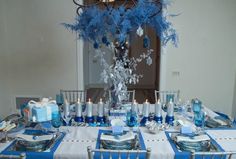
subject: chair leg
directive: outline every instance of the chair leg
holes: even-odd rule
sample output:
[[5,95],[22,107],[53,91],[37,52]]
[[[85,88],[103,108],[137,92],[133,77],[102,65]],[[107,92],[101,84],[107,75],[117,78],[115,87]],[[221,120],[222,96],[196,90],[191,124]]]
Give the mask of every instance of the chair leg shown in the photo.
[[26,159],[26,154],[25,153],[21,153],[20,155],[20,159]]
[[88,157],[90,159],[94,158],[93,157],[91,146],[89,146],[87,147]]
[[191,154],[191,159],[195,159],[195,153],[193,151]]
[[146,159],[150,159],[151,153],[151,148],[147,148]]

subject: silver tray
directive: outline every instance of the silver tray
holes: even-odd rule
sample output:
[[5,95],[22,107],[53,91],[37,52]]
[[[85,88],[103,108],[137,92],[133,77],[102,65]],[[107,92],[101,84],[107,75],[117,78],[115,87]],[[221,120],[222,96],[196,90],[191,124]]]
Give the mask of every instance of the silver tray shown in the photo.
[[177,142],[176,140],[176,136],[181,134],[179,133],[171,133],[171,138],[174,143],[176,147],[179,151],[196,152],[220,152],[220,150],[215,143],[214,144],[211,138],[209,141],[193,142]]
[[55,137],[54,137],[50,140],[40,141],[36,142],[32,142],[24,140],[20,140],[16,139],[13,143],[12,146],[7,150],[10,151],[19,151],[23,152],[21,151],[28,152],[41,152],[51,149],[53,146],[54,148],[55,143],[63,137],[63,134],[61,133],[56,133]]
[[[132,140],[121,142],[116,142],[112,141],[102,140],[98,139],[100,140],[100,146],[99,144],[100,149],[104,149],[121,150],[140,150],[141,148],[139,136],[140,135],[139,133],[135,133],[135,138]],[[109,135],[112,135],[112,133],[107,132],[103,134]],[[123,135],[127,133],[127,132],[122,133],[124,134],[120,134]]]

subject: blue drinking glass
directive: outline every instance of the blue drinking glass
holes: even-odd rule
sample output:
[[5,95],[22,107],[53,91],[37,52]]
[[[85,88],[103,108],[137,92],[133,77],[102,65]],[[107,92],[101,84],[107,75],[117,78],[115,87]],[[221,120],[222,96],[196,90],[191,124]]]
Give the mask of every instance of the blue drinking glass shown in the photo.
[[63,100],[63,95],[61,94],[56,94],[56,102],[59,106],[62,105],[64,101]]
[[138,125],[137,116],[136,112],[130,111],[127,113],[127,126],[132,127],[137,126]]
[[57,129],[58,132],[59,130],[59,128],[62,124],[61,120],[61,116],[60,116],[59,112],[53,112],[52,114],[52,118],[51,123],[53,127]]
[[194,113],[194,124],[199,127],[204,127],[205,123],[205,116],[204,112],[200,111],[199,113]]
[[197,99],[193,99],[192,102],[192,109],[194,113],[200,113],[202,108],[202,102],[201,101]]
[[166,97],[166,103],[169,103],[171,100],[171,98],[173,103],[174,101],[174,94],[167,94]]

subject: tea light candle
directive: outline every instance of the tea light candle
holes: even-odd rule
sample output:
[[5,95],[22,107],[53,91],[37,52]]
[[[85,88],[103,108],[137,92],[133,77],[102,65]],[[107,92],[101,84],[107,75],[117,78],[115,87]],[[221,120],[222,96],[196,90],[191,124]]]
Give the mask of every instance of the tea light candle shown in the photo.
[[76,105],[76,117],[81,117],[82,115],[82,105],[79,98],[78,99]]
[[68,101],[67,100],[66,98],[64,101],[64,108],[63,106],[64,111],[64,115],[65,117],[69,116],[70,112],[70,105]]
[[170,117],[174,116],[174,102],[173,104],[172,100],[171,98],[167,108],[167,115]]
[[104,113],[104,104],[102,100],[102,98],[100,98],[100,100],[98,104],[98,115],[99,117],[103,117]]
[[90,97],[89,100],[87,103],[87,117],[92,117],[93,103],[92,104]]
[[162,115],[162,109],[160,100],[159,98],[155,105],[155,114],[157,117],[161,117]]
[[133,104],[132,102],[131,110],[132,112],[136,112],[137,113],[138,112],[137,108],[138,110],[138,104],[134,98]]
[[150,104],[147,99],[146,100],[143,105],[143,111],[144,117],[148,117],[149,116],[149,112]]

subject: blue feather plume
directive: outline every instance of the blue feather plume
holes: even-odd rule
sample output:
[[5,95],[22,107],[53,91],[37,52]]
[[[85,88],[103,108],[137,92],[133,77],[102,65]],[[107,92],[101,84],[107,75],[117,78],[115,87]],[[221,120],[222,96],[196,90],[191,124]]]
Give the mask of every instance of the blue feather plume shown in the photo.
[[79,33],[79,36],[85,40],[93,41],[96,48],[101,44],[109,45],[109,42],[107,38],[104,38],[104,35],[112,35],[120,43],[124,43],[128,38],[130,32],[135,31],[138,27],[147,25],[155,29],[157,36],[161,39],[161,44],[165,46],[168,42],[172,42],[176,47],[178,42],[178,37],[176,31],[172,25],[162,13],[160,9],[165,8],[170,4],[171,0],[161,0],[162,6],[158,5],[154,3],[150,3],[149,0],[138,0],[137,4],[132,8],[126,10],[124,6],[121,6],[117,8],[108,7],[107,9],[101,9],[96,6],[92,6],[85,9],[80,15],[76,17],[74,24],[70,24],[64,23],[63,24],[66,28]]

